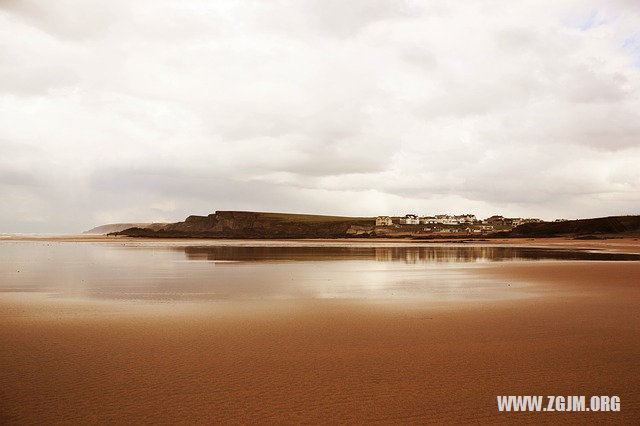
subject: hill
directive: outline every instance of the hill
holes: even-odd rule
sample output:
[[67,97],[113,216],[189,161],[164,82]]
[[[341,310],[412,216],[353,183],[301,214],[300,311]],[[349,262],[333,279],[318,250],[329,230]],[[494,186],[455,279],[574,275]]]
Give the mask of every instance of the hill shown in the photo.
[[508,232],[497,233],[493,236],[504,237],[527,237],[538,238],[564,236],[577,237],[591,236],[634,235],[640,236],[640,216],[612,216],[607,217],[588,219],[583,219],[558,222],[525,223]]

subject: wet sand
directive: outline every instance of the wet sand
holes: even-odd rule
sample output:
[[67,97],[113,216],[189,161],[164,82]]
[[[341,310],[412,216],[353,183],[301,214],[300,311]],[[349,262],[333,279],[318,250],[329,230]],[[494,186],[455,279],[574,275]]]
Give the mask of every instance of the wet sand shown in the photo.
[[[640,415],[640,262],[541,262],[529,263],[491,263],[477,273],[509,282],[526,282],[540,291],[535,298],[497,301],[394,303],[319,300],[221,304],[141,304],[112,302],[70,301],[15,295],[0,297],[0,422],[19,423],[259,422],[264,423],[319,423],[379,421],[385,423],[529,423],[586,422],[636,423]],[[618,395],[621,399],[621,413],[498,413],[495,395]]]
[[[537,300],[483,304],[415,306],[376,306],[353,303],[317,302],[241,308],[233,311],[173,310],[160,316],[157,311],[106,304],[91,306],[75,304],[3,302],[0,332],[2,376],[0,393],[2,420],[12,422],[198,422],[229,421],[258,422],[345,421],[422,422],[605,421],[630,423],[640,415],[638,293],[639,268],[638,264],[593,263],[502,267],[486,271],[506,279],[544,280],[555,295]],[[495,404],[496,394],[619,395],[622,401],[621,413],[498,413]]]
[[[295,239],[275,240],[250,240],[256,243],[267,243],[271,241],[326,243],[338,243],[342,242],[374,244],[381,243],[401,243],[420,244],[461,243],[473,245],[488,245],[534,247],[585,249],[593,249],[611,252],[632,253],[640,253],[640,237],[615,237],[598,240],[579,240],[568,238],[512,238],[488,239],[471,235],[469,238],[460,238],[456,239],[446,238],[427,240],[418,240],[407,238],[359,238],[337,239],[315,239],[299,240]],[[90,235],[31,236],[14,235],[0,236],[0,241],[83,242],[162,242],[200,244],[223,242],[233,242],[239,240],[184,238],[135,238],[118,236]]]

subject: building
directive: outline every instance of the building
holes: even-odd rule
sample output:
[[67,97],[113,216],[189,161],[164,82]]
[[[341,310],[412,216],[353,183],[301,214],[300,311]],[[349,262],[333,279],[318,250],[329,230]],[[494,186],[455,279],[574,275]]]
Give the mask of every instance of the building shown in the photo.
[[452,225],[456,225],[468,223],[473,223],[477,221],[475,215],[467,214],[454,216],[443,214],[439,215],[422,217],[421,219],[421,223],[426,224],[435,224]]
[[376,226],[391,226],[393,223],[391,217],[387,216],[378,216],[376,219]]
[[484,223],[491,224],[491,225],[496,224],[504,224],[505,220],[505,219],[503,216],[495,215],[485,219]]
[[472,214],[462,214],[464,215],[460,215],[454,216],[454,219],[461,223],[473,223],[477,221],[476,216]]
[[404,216],[406,217],[401,218],[400,221],[401,224],[412,225],[417,225],[420,223],[417,215],[413,214],[408,214]]
[[529,223],[537,223],[544,222],[540,219],[536,218],[514,218],[512,221],[513,227],[518,226],[522,224]]
[[447,218],[440,219],[440,223],[447,225],[456,225],[460,224],[460,221],[454,217],[445,217]]
[[439,223],[438,221],[435,217],[431,216],[427,216],[419,219],[420,223],[423,224],[434,224]]

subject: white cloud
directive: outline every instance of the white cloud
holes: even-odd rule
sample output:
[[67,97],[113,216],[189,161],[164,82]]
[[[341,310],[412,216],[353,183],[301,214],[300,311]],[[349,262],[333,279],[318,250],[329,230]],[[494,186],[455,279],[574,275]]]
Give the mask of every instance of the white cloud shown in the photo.
[[274,1],[93,2],[66,0],[62,3],[32,0],[0,2],[0,199],[0,231],[78,231],[103,221],[179,220],[190,213],[207,213],[217,209],[243,209],[361,215],[469,211],[482,215],[497,213],[551,218],[636,213],[640,200],[640,50],[640,7],[633,1],[418,2],[366,1]]

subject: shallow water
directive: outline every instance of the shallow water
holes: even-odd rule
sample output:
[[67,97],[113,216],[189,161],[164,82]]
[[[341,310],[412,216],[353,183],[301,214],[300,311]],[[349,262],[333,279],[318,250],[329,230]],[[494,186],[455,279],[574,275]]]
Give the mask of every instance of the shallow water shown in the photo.
[[357,299],[380,300],[487,300],[527,297],[525,283],[507,283],[480,276],[476,270],[493,262],[564,261],[640,261],[640,255],[575,250],[486,246],[390,243],[372,244],[356,243],[236,241],[152,242],[117,243],[4,241],[0,243],[0,292],[36,292],[55,296],[110,300],[176,301],[283,299]]

